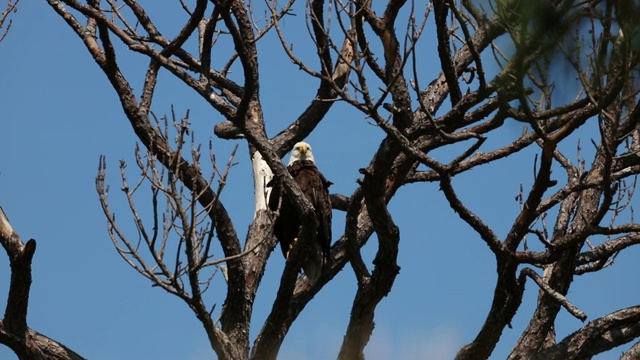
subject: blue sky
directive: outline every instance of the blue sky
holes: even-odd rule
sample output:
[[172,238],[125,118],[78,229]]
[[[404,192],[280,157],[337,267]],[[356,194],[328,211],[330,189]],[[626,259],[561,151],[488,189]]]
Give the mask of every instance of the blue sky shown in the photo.
[[[61,342],[89,359],[203,359],[213,357],[204,330],[184,303],[152,285],[125,264],[112,246],[94,186],[99,156],[106,154],[112,206],[125,228],[131,229],[118,187],[118,160],[128,161],[131,180],[138,175],[133,162],[135,138],[112,89],[77,37],[44,1],[22,1],[9,36],[0,45],[0,103],[2,115],[0,137],[0,205],[24,241],[34,237],[39,243],[33,265],[33,280],[28,319],[30,327]],[[376,327],[366,351],[367,359],[451,359],[460,347],[474,339],[489,309],[496,278],[493,256],[483,242],[450,210],[436,184],[416,184],[401,188],[389,207],[401,231],[399,262],[401,270],[391,293],[377,306]],[[337,103],[310,138],[319,167],[334,184],[331,191],[348,195],[355,189],[359,168],[366,166],[384,134],[345,104]],[[278,358],[318,360],[337,357],[357,285],[349,265],[307,306],[291,329]],[[514,199],[522,182],[526,190],[531,183],[534,150],[525,151],[496,165],[480,167],[453,180],[461,198],[502,236],[507,232],[519,206]],[[271,136],[292,121],[311,100],[317,86],[284,57],[279,44],[271,37],[261,45],[262,91],[268,130]],[[568,297],[592,319],[614,310],[636,304],[640,290],[628,284],[630,273],[638,273],[638,250],[621,253],[614,267],[576,280]],[[218,158],[226,160],[235,144],[240,144],[235,166],[222,197],[242,238],[253,216],[253,194],[251,170],[245,143],[213,139]],[[169,114],[171,104],[181,116],[189,108],[197,140],[207,143],[214,125],[222,119],[188,88],[164,73],[153,108],[157,115]],[[279,252],[273,252],[257,298],[252,331],[253,339],[270,309],[284,264]],[[505,358],[534,310],[537,288],[529,282],[522,307],[493,354],[494,359]],[[486,144],[485,152],[520,135],[520,124],[506,127]],[[307,32],[295,30],[304,17],[300,8],[296,17],[284,23],[297,47]],[[581,327],[581,322],[563,312],[557,331],[559,338]],[[132,85],[139,88],[144,74],[134,72],[147,62],[136,59],[124,62],[125,73],[133,76]],[[6,299],[9,272],[7,256],[0,256],[0,299]],[[421,82],[425,86],[438,67],[435,58],[424,57],[425,77]],[[334,238],[343,233],[344,213],[335,212]],[[207,294],[209,302],[222,304],[223,288],[213,289]],[[365,248],[365,259],[370,263],[376,250],[374,238]],[[592,126],[584,129],[583,148],[595,134]],[[154,13],[166,20],[173,9],[159,7]],[[576,136],[565,145],[575,160]],[[0,359],[16,359],[8,349],[0,348]],[[619,349],[597,359],[618,359]],[[428,33],[422,46],[436,46]],[[301,54],[311,60],[314,54]],[[434,156],[452,156],[444,152]]]

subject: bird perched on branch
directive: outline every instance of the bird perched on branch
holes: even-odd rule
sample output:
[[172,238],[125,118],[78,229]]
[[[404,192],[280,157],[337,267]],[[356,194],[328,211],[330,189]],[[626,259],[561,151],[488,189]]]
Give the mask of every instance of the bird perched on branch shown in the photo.
[[[306,276],[314,281],[321,275],[324,266],[328,261],[332,235],[331,230],[332,208],[328,188],[332,183],[325,178],[316,166],[311,146],[304,142],[298,142],[293,148],[287,169],[313,207],[315,212],[317,227],[314,238],[310,239],[309,248],[309,255],[304,257],[302,267]],[[272,189],[269,199],[269,208],[276,213],[274,228],[274,233],[280,244],[284,257],[288,258],[291,251],[297,244],[300,229],[302,224],[292,195],[283,193],[283,189],[280,179],[274,178],[268,184]]]

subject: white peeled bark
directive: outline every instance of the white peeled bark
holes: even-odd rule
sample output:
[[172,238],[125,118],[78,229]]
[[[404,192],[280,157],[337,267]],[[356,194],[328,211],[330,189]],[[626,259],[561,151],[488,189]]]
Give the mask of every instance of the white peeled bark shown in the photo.
[[268,182],[272,179],[273,175],[272,171],[258,151],[255,151],[252,157],[252,166],[254,178],[255,196],[255,203],[254,220],[257,214],[260,210],[267,210],[268,206],[268,198],[272,189],[266,186]]
[[2,208],[0,206],[0,237],[3,238],[8,239],[12,237],[14,233],[14,231],[11,225]]

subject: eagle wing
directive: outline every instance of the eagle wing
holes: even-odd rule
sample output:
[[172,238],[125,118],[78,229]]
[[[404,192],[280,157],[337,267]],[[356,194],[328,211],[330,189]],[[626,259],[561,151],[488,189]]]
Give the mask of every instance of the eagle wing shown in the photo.
[[276,212],[276,216],[274,220],[274,226],[273,228],[274,234],[280,244],[281,249],[283,254],[286,258],[291,245],[298,234],[300,223],[296,207],[291,201],[288,196],[283,196],[283,191],[281,181],[275,177],[266,185],[272,188],[268,202],[269,210]]
[[317,239],[323,254],[324,263],[328,262],[329,253],[332,237],[331,220],[332,222],[332,212],[330,196],[328,190],[331,183],[322,175],[313,162],[309,161],[300,161],[300,166],[294,178],[303,192],[312,204],[316,214],[316,219],[318,223],[317,235]]

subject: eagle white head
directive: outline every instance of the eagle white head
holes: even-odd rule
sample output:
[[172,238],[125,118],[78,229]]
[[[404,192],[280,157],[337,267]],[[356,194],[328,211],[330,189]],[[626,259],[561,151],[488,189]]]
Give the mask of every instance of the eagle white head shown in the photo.
[[288,165],[292,165],[294,162],[299,161],[307,160],[315,163],[315,162],[311,147],[308,143],[304,142],[299,142],[294,145],[289,161]]

